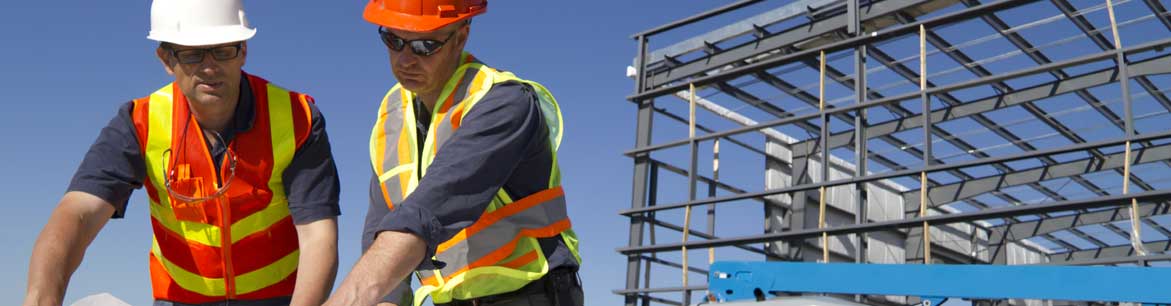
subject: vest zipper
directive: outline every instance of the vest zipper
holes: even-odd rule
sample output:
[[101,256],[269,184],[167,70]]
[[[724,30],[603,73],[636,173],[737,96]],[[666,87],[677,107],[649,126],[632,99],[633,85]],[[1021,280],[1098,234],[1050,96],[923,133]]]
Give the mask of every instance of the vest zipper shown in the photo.
[[[221,231],[222,235],[221,240],[221,249],[223,253],[225,273],[226,294],[226,298],[230,300],[235,298],[236,294],[236,287],[232,262],[232,256],[231,249],[232,245],[231,232],[231,214],[230,203],[226,193],[219,199],[215,199],[219,202],[221,209]],[[220,175],[217,175],[216,184],[217,191],[223,184],[222,179],[223,175],[228,169],[229,161],[226,151],[220,163]],[[224,144],[226,148],[230,147],[230,143]]]

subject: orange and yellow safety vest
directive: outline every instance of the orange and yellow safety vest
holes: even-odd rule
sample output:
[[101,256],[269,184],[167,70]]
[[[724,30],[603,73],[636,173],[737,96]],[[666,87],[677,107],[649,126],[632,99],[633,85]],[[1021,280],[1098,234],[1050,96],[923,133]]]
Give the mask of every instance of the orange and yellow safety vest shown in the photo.
[[[205,144],[203,132],[189,110],[186,98],[173,83],[134,103],[132,118],[148,176],[145,185],[150,201],[150,212],[154,236],[149,260],[154,299],[193,304],[227,300],[256,300],[292,295],[298,261],[298,240],[282,182],[282,174],[297,150],[308,137],[311,124],[311,97],[277,87],[258,77],[246,75],[255,103],[255,115],[253,127],[236,135],[227,146],[234,157],[225,157],[222,163],[214,162]],[[226,183],[226,192],[221,196],[196,203],[184,202],[173,198],[168,191],[168,181],[172,191],[187,197],[201,197],[213,194]],[[222,183],[214,167],[221,167]]]

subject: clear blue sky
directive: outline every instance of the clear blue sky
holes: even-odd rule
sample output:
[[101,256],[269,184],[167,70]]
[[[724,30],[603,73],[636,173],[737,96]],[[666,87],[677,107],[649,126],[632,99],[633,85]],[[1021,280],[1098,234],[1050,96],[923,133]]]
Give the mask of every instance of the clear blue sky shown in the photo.
[[[149,24],[149,1],[5,1],[0,4],[0,87],[5,108],[0,114],[0,160],[7,162],[0,177],[0,195],[8,211],[0,216],[0,305],[18,305],[24,293],[28,258],[34,239],[59,199],[85,151],[122,102],[145,95],[171,81],[153,54],[156,43],[145,39]],[[619,154],[633,146],[634,106],[623,98],[632,92],[633,82],[623,75],[637,50],[631,34],[725,4],[720,1],[575,1],[493,0],[488,14],[475,19],[468,49],[489,64],[544,83],[558,97],[565,115],[566,133],[560,160],[574,224],[583,244],[585,291],[590,305],[618,304],[622,300],[610,291],[624,285],[625,259],[613,250],[626,244],[628,220],[616,212],[630,206],[631,160]],[[379,100],[393,82],[385,49],[371,25],[359,18],[365,1],[252,1],[246,3],[249,19],[260,32],[249,44],[249,57],[245,69],[283,86],[314,95],[325,116],[343,184],[339,276],[345,275],[359,255],[360,230],[367,203],[368,158],[367,141]],[[150,230],[144,192],[136,192],[125,219],[110,222],[89,249],[86,260],[73,278],[65,303],[93,293],[109,292],[135,305],[149,305],[150,293],[147,266]],[[1066,44],[1050,44],[1080,33],[1065,20],[1021,32],[1057,61],[1098,51],[1084,37]],[[757,190],[763,185],[760,175],[735,175],[737,169],[759,174],[761,157],[724,150],[725,181]],[[1037,103],[1048,111],[1077,107],[1060,118],[1081,132],[1100,130],[1096,120],[1077,98],[1057,97]],[[969,120],[940,124],[941,129],[966,132],[964,137],[999,154],[1016,152],[1011,147],[995,149],[1001,140]],[[1051,130],[1036,127],[1025,112],[1017,108],[995,112],[991,116],[1022,135],[1042,137]],[[1167,31],[1151,19],[1142,19],[1122,30],[1124,43],[1134,44],[1166,37]],[[1141,131],[1166,129],[1167,112],[1154,106],[1149,96],[1135,96],[1137,115],[1150,114],[1137,122]],[[1000,16],[1014,26],[1059,14],[1046,0]],[[938,30],[955,44],[995,33],[985,26],[958,26]],[[908,90],[901,79],[887,71],[871,75],[870,83],[888,95]],[[742,228],[744,233],[759,233],[759,207],[750,212],[721,214],[721,218],[754,221],[720,223]],[[994,57],[1014,49],[1001,39],[963,50],[978,59]],[[1020,55],[988,63],[993,72],[1004,72],[1035,64]],[[881,46],[900,60],[916,52],[912,37]],[[1139,0],[1120,5],[1119,22],[1149,14]],[[805,89],[817,87],[809,69],[781,76]],[[685,130],[662,119],[655,126],[670,126],[654,140],[664,142],[685,137]],[[776,91],[762,96],[786,109],[810,109]],[[931,71],[944,71],[956,66],[941,55],[929,56]],[[1092,89],[1097,96],[1117,98],[1117,84]],[[659,198],[664,202],[678,202],[686,195],[673,188]],[[762,122],[768,118],[740,104],[726,104]],[[665,35],[652,49],[699,32]],[[1088,15],[1095,26],[1107,25],[1104,9]],[[829,62],[843,71],[851,71],[848,57]],[[1082,9],[1104,2],[1099,0],[1072,1]],[[717,21],[728,22],[756,12],[738,12]],[[1152,78],[1162,88],[1171,88],[1171,77]],[[1045,79],[1012,80],[1013,85],[1023,87]],[[830,90],[830,101],[849,95],[848,91]],[[875,145],[871,149],[886,154],[899,149]],[[953,152],[949,145],[936,144],[939,155]],[[662,103],[680,115],[682,103]],[[901,164],[914,162],[914,156],[895,156]],[[1021,190],[1021,199],[1032,200],[1038,196]],[[1117,99],[1108,99],[1110,108],[1121,108]],[[671,178],[673,186],[685,186],[681,179]],[[972,77],[962,71],[947,77]],[[781,129],[804,138],[805,132]],[[661,157],[679,157],[678,149]],[[707,98],[726,101],[729,97],[716,95]],[[745,86],[750,91],[764,86]]]
[[[0,179],[0,194],[7,212],[0,216],[0,304],[18,305],[24,295],[28,257],[35,238],[62,194],[84,153],[121,103],[147,94],[171,81],[154,56],[155,42],[147,40],[149,1],[3,1],[0,5],[0,84],[5,110],[0,112],[0,160],[7,161]],[[468,49],[488,63],[546,84],[561,101],[567,125],[561,160],[572,217],[583,244],[585,267],[583,277],[591,305],[620,303],[620,299],[609,292],[622,284],[624,259],[612,250],[627,242],[626,220],[615,213],[629,205],[631,160],[619,154],[633,145],[634,107],[623,98],[632,92],[633,83],[623,75],[636,50],[631,34],[720,5],[715,2],[683,1],[507,1],[491,1],[490,12],[475,20]],[[260,32],[250,43],[246,69],[284,86],[314,95],[325,115],[343,185],[339,274],[345,275],[359,255],[360,230],[367,203],[366,183],[369,177],[368,136],[381,95],[394,83],[385,49],[372,26],[359,17],[366,1],[245,1],[249,20]],[[149,305],[150,293],[147,266],[150,230],[144,192],[136,191],[125,219],[111,221],[93,243],[81,268],[74,274],[65,303],[93,293],[109,292],[135,305]]]

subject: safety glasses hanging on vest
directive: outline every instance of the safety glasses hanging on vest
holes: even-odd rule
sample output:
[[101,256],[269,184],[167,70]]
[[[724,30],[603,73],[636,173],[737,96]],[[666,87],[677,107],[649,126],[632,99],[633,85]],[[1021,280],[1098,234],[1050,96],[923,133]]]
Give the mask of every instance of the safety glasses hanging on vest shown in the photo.
[[453,36],[459,30],[450,32],[442,41],[430,39],[422,39],[408,40],[393,34],[383,27],[379,27],[378,31],[385,45],[396,52],[401,52],[409,44],[413,53],[419,56],[429,56],[438,52]]
[[[212,133],[218,143],[226,145],[225,159],[229,161],[226,177],[223,182],[215,192],[208,193],[203,190],[202,178],[191,176],[190,165],[186,163],[172,162],[165,177],[165,186],[177,215],[187,215],[195,219],[202,219],[202,208],[196,204],[219,198],[224,195],[230,186],[235,176],[237,162],[236,155],[231,148],[218,133]],[[169,148],[163,152],[163,158],[167,159],[173,150]],[[180,145],[185,147],[186,141],[181,140]],[[182,137],[186,137],[186,128]],[[180,152],[186,152],[181,146]]]
[[238,43],[233,45],[222,46],[207,48],[177,50],[170,48],[166,48],[178,62],[182,64],[196,64],[202,62],[206,55],[210,53],[215,60],[220,61],[226,61],[238,57],[242,48],[242,43]]

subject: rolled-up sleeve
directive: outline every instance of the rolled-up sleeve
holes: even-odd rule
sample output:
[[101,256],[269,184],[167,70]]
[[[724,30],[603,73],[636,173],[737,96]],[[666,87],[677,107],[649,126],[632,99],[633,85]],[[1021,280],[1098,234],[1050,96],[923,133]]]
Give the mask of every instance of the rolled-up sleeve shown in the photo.
[[283,183],[287,194],[290,212],[295,224],[305,224],[318,220],[333,217],[340,215],[339,199],[340,185],[335,162],[332,155],[324,117],[318,109],[315,104],[309,104],[312,120],[310,135],[295,154],[292,160],[282,175]]
[[84,192],[98,197],[113,205],[116,210],[112,218],[122,218],[133,190],[141,187],[145,176],[145,166],[131,117],[133,102],[127,102],[120,107],[118,112],[100,132],[96,140],[90,147],[74,175],[67,190]]
[[[469,111],[461,125],[447,142],[443,144],[418,186],[403,202],[381,217],[368,218],[367,226],[374,226],[366,232],[374,235],[383,231],[407,232],[421,237],[426,243],[426,258],[432,258],[438,245],[478,220],[496,193],[505,183],[533,145],[545,143],[543,118],[537,101],[529,88],[521,83],[503,83],[495,86]],[[433,269],[443,264],[424,259],[417,269]]]

